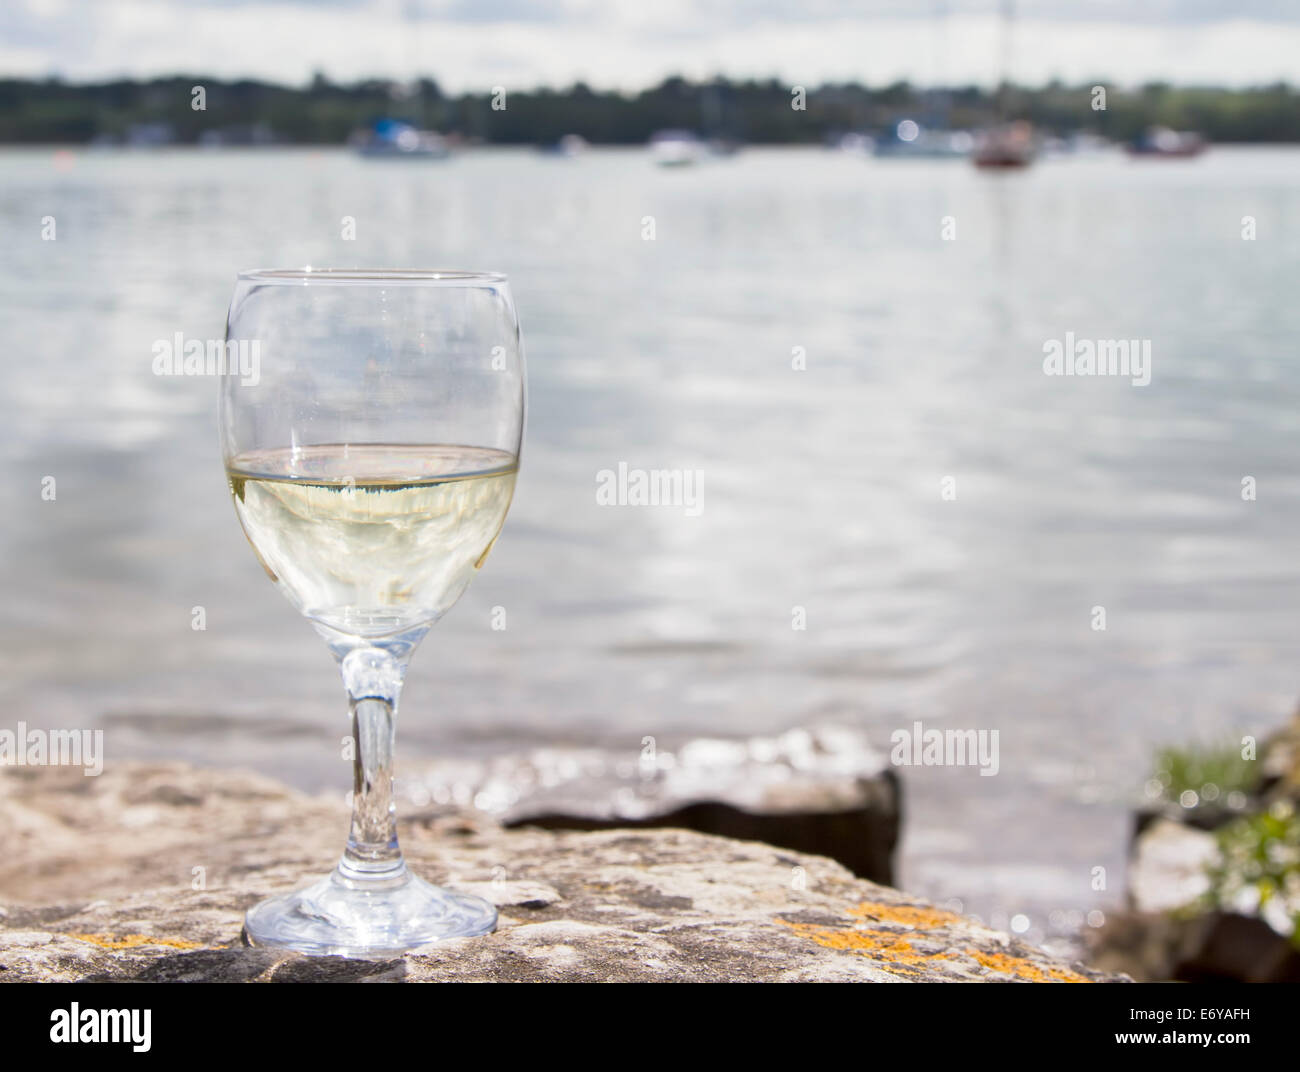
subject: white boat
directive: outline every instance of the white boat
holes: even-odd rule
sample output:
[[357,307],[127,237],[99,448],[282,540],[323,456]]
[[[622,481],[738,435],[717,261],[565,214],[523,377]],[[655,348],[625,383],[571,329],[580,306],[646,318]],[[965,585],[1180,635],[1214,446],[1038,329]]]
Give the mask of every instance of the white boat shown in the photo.
[[579,156],[587,152],[590,147],[589,141],[577,134],[566,134],[553,143],[539,147],[547,155],[571,158]]
[[1176,131],[1166,127],[1150,127],[1137,139],[1126,147],[1131,156],[1158,158],[1184,158],[1197,156],[1206,149],[1205,139],[1199,134],[1194,132]]
[[664,130],[656,133],[651,137],[648,144],[654,162],[660,167],[679,167],[697,164],[707,155],[708,149],[705,143],[692,132],[684,130]]

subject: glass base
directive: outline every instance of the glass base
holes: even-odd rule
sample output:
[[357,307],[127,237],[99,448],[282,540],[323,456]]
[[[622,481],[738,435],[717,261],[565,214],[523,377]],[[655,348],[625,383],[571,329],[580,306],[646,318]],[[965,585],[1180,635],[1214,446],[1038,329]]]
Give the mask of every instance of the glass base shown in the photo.
[[496,929],[497,909],[489,902],[476,896],[436,887],[405,870],[404,864],[392,878],[355,880],[344,876],[339,870],[305,888],[260,902],[246,913],[244,932],[251,945],[283,947],[311,955],[330,955],[370,959],[386,959],[451,938],[483,935]]

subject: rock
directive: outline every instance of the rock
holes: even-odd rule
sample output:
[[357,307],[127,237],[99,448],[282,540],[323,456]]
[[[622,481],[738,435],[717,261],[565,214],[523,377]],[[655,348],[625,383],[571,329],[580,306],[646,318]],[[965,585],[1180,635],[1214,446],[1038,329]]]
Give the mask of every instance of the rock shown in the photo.
[[1166,819],[1157,819],[1149,823],[1133,843],[1128,875],[1128,896],[1130,907],[1139,912],[1156,912],[1180,908],[1194,902],[1208,891],[1210,883],[1206,868],[1220,856],[1214,834]]
[[1171,980],[1175,964],[1182,958],[1183,950],[1194,945],[1194,938],[1189,936],[1186,921],[1175,919],[1167,914],[1114,911],[1107,913],[1103,927],[1085,933],[1087,962],[1100,970],[1123,973],[1140,982],[1162,982]]
[[1300,951],[1260,919],[1227,912],[1216,911],[1198,915],[1159,913],[1111,913],[1102,929],[1089,935],[1089,963],[1099,970],[1124,973],[1139,981],[1218,982],[1300,982]]
[[1262,743],[1259,754],[1260,764],[1260,789],[1266,805],[1285,799],[1300,805],[1300,711],[1288,723],[1278,729]]
[[382,962],[307,957],[241,944],[242,912],[255,901],[323,874],[335,861],[347,823],[341,799],[304,796],[257,775],[166,765],[117,764],[95,779],[64,769],[9,769],[0,774],[0,884],[7,914],[0,921],[0,979],[15,981],[627,980],[922,981],[1102,980],[1116,978],[1051,956],[964,918],[852,875],[842,865],[821,857],[684,830],[649,829],[582,832],[503,828],[480,813],[440,815],[402,823],[403,843],[411,866],[429,879],[488,896],[500,906],[500,924],[494,935],[446,942],[435,949]]
[[1174,966],[1172,978],[1186,982],[1300,982],[1300,951],[1261,919],[1228,912],[1216,911],[1197,921],[1193,941],[1186,943],[1189,948]]
[[893,855],[901,824],[901,795],[896,772],[859,732],[828,727],[748,740],[696,739],[670,751],[647,747],[621,754],[599,749],[538,749],[528,754],[498,757],[489,761],[455,760],[436,762],[417,775],[403,779],[405,796],[419,807],[473,805],[512,827],[531,825],[560,831],[672,827],[767,843],[836,859],[855,874],[888,885],[894,881]]
[[1185,808],[1175,803],[1140,808],[1134,811],[1130,844],[1130,853],[1134,852],[1134,844],[1156,823],[1174,823],[1197,831],[1212,832],[1248,814],[1250,798],[1246,798],[1247,803],[1238,808],[1230,808],[1225,805],[1201,803],[1193,807]]
[[1125,973],[1141,981],[1219,981],[1264,982],[1300,981],[1300,953],[1265,921],[1231,912],[1207,911],[1201,897],[1211,888],[1206,868],[1220,857],[1216,836],[1171,819],[1156,818],[1148,822],[1133,843],[1128,882],[1129,912],[1109,913],[1104,927],[1089,935],[1089,962],[1100,968]]

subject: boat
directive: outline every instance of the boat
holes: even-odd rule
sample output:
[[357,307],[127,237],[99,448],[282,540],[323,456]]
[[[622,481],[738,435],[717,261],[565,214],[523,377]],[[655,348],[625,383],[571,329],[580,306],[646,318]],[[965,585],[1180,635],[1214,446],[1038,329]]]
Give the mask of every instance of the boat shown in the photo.
[[1113,151],[1118,147],[1105,137],[1088,131],[1079,131],[1063,136],[1048,136],[1039,143],[1040,156],[1079,158],[1096,157]]
[[911,119],[905,119],[897,123],[892,133],[875,141],[872,147],[875,156],[887,158],[945,158],[964,157],[970,154],[974,140],[969,132],[962,130],[932,129],[923,127]]
[[996,112],[998,121],[991,127],[977,133],[975,147],[971,157],[973,164],[982,169],[1011,170],[1024,168],[1032,164],[1037,154],[1036,139],[1032,125],[1026,120],[1008,121],[1010,87],[1012,30],[1015,17],[1014,0],[1003,0],[1001,20],[1001,41],[1000,78],[997,91]]
[[1014,169],[1028,167],[1037,155],[1032,125],[1025,121],[1018,121],[982,131],[977,137],[972,161],[977,167],[989,169]]
[[1181,132],[1165,127],[1156,126],[1150,128],[1126,147],[1127,152],[1132,156],[1153,158],[1187,158],[1197,156],[1206,149],[1207,143],[1203,136],[1194,132]]
[[650,139],[648,145],[654,162],[660,167],[679,167],[697,164],[708,154],[708,147],[700,138],[690,131],[673,129],[657,131]]
[[851,132],[832,134],[825,141],[826,148],[838,152],[855,155],[871,155],[875,148],[876,142],[872,136],[860,132],[850,131]]
[[566,134],[559,138],[556,142],[540,146],[540,151],[547,155],[569,158],[577,157],[588,151],[590,145],[588,141],[580,135],[574,134]]
[[445,159],[450,153],[446,140],[436,132],[419,130],[413,125],[405,121],[392,119],[379,119],[367,130],[357,133],[349,141],[361,156],[369,158],[408,159]]

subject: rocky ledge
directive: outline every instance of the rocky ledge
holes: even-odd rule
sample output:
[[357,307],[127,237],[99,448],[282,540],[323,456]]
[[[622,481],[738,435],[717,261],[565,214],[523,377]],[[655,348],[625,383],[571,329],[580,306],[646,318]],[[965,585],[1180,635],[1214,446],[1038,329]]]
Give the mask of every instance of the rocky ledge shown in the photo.
[[501,754],[488,760],[442,759],[409,773],[400,780],[408,801],[422,807],[432,803],[472,804],[510,827],[533,826],[562,830],[672,827],[769,844],[837,860],[857,876],[890,886],[894,881],[893,858],[902,820],[901,789],[895,771],[863,734],[843,727],[794,729],[777,736],[735,740],[696,738],[670,750],[654,747],[653,738],[645,738],[641,752],[630,755],[607,749],[541,748],[525,754]]
[[408,860],[425,878],[486,896],[501,908],[499,930],[487,937],[449,941],[433,950],[385,962],[311,958],[243,944],[242,913],[254,902],[318,876],[332,866],[347,825],[341,800],[302,795],[258,775],[174,765],[115,765],[93,779],[76,770],[12,768],[0,772],[0,981],[113,981],[522,980],[535,981],[1102,981],[1123,979],[1058,960],[965,918],[863,879],[828,858],[679,829],[572,831],[504,827],[481,813],[451,813],[437,809],[406,816],[400,828]]

